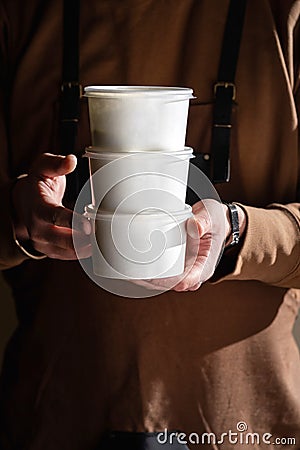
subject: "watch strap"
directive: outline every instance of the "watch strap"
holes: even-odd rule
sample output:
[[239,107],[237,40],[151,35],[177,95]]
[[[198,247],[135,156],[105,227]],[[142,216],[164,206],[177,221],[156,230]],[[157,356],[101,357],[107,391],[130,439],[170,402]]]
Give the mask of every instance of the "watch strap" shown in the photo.
[[224,203],[228,208],[231,227],[231,238],[229,242],[225,244],[225,248],[228,248],[234,246],[238,244],[240,240],[240,232],[239,221],[238,210],[236,205],[231,203]]

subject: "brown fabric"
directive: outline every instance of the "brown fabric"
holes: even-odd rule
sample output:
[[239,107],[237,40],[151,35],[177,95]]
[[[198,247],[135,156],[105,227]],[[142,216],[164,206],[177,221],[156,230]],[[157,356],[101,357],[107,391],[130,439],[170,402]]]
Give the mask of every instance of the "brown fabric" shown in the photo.
[[[207,283],[196,292],[180,294],[171,292],[150,299],[136,300],[114,296],[94,285],[83,272],[78,263],[47,260],[38,262],[26,260],[13,245],[8,207],[1,209],[0,262],[6,277],[14,291],[20,325],[8,347],[2,375],[0,441],[3,449],[57,450],[94,450],[104,430],[157,431],[166,428],[200,433],[212,431],[218,434],[236,429],[238,421],[247,421],[249,431],[298,438],[297,446],[253,445],[253,449],[300,448],[300,373],[299,352],[292,336],[292,329],[300,302],[300,213],[296,190],[299,168],[299,141],[297,111],[299,107],[299,24],[300,0],[250,0],[248,6],[237,74],[237,93],[232,140],[232,178],[230,184],[217,186],[222,200],[240,202],[247,214],[248,225],[244,241],[237,256],[222,261],[217,282]],[[214,82],[216,77],[228,0],[92,0],[81,4],[81,80],[83,85],[100,84],[178,85],[193,87],[197,99],[191,104],[187,141],[196,151],[209,152]],[[7,205],[9,180],[26,170],[40,152],[59,152],[57,113],[60,88],[62,1],[2,0],[0,4],[0,26],[1,76],[1,150],[0,154],[1,198]],[[86,103],[83,99],[77,146],[78,152],[90,141]],[[189,447],[193,448],[246,449],[250,446],[228,443]]]

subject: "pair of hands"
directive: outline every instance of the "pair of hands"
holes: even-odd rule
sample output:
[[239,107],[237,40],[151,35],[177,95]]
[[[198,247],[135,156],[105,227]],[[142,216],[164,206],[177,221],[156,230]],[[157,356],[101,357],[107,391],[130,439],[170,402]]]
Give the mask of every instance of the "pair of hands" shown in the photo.
[[[73,211],[63,206],[62,202],[66,185],[66,175],[74,170],[76,166],[76,158],[73,154],[65,157],[49,154],[42,154],[31,168],[28,175],[19,179],[12,190],[12,204],[14,212],[14,226],[17,239],[22,242],[30,241],[35,250],[51,258],[66,260],[72,260],[86,258],[91,255],[91,246],[90,242],[91,226],[88,220],[80,214],[74,222],[77,228],[72,230]],[[226,206],[214,200],[206,200],[196,203],[193,207],[194,218],[187,220],[187,247],[186,266],[184,274],[179,277],[141,281],[136,283],[151,289],[172,289],[178,291],[196,290],[213,275],[225,241],[231,230]],[[72,233],[76,233],[76,241],[81,244],[77,255],[74,249]],[[243,232],[245,219],[241,209],[239,208],[241,229]]]

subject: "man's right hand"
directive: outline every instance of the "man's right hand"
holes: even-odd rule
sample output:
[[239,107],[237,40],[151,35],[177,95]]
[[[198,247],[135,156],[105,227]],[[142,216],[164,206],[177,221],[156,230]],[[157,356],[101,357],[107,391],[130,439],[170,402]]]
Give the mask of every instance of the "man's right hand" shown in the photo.
[[[66,175],[75,169],[77,161],[75,155],[61,156],[45,153],[38,158],[31,168],[27,176],[20,178],[14,186],[12,193],[13,220],[16,238],[25,247],[29,241],[35,250],[49,257],[64,260],[71,260],[89,257],[91,253],[90,237],[91,229],[89,221],[84,216],[79,216],[76,222],[78,229],[72,231],[72,223],[73,211],[64,207],[62,203],[66,185]],[[76,241],[82,243],[77,257],[73,244],[72,233],[76,233]]]

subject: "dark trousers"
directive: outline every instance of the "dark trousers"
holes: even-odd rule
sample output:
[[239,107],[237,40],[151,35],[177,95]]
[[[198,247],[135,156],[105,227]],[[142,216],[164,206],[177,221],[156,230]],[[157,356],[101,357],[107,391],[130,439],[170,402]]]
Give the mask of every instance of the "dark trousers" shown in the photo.
[[103,439],[98,450],[169,450],[188,450],[187,446],[178,442],[176,436],[171,432],[165,433],[167,432],[145,433],[141,432],[137,433],[133,432],[113,432],[106,435]]

